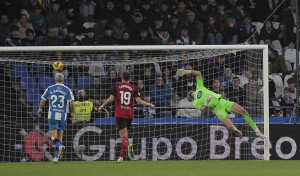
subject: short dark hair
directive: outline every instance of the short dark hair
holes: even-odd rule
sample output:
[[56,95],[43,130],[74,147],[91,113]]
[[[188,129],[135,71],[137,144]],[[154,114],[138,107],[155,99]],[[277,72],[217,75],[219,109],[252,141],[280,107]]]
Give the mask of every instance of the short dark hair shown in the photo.
[[287,91],[291,92],[290,88],[286,87],[285,87],[283,91]]
[[295,84],[295,82],[293,78],[289,78],[287,81],[288,84]]
[[95,79],[95,78],[100,80],[100,76],[94,76],[93,79]]
[[27,29],[26,31],[26,35],[31,34],[29,33],[34,34],[34,30],[31,29]]
[[122,77],[125,81],[129,81],[131,77],[131,75],[130,71],[126,70],[125,70],[122,75]]

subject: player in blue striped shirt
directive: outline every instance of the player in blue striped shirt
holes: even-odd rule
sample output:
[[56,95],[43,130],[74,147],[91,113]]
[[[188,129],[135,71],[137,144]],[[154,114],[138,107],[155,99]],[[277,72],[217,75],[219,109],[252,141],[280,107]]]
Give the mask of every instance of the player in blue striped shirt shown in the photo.
[[72,92],[68,87],[63,84],[64,80],[64,75],[58,72],[55,76],[55,80],[56,84],[48,87],[45,91],[41,98],[41,101],[39,107],[38,113],[38,117],[41,117],[42,109],[48,97],[49,99],[49,103],[48,120],[51,139],[52,142],[56,145],[56,149],[54,161],[55,164],[59,162],[57,161],[62,158],[62,154],[66,147],[62,145],[63,132],[64,132],[66,124],[66,120],[67,114],[69,107],[69,103],[70,101],[70,105],[72,120],[74,117],[74,96]]

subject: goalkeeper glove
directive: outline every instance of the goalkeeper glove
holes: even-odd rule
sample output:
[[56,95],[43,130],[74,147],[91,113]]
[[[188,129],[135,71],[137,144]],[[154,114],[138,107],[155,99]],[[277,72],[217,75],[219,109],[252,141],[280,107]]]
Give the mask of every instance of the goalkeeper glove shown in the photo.
[[177,69],[176,75],[181,76],[188,74],[191,74],[191,70]]

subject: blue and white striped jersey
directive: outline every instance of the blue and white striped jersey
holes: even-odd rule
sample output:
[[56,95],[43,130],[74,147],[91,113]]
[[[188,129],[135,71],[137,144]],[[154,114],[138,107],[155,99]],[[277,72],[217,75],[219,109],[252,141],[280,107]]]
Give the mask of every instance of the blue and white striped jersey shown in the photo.
[[52,86],[49,86],[45,91],[41,98],[45,99],[49,98],[49,104],[48,119],[59,120],[66,120],[69,104],[70,101],[74,101],[74,96],[72,92],[68,87],[63,84],[56,84]]

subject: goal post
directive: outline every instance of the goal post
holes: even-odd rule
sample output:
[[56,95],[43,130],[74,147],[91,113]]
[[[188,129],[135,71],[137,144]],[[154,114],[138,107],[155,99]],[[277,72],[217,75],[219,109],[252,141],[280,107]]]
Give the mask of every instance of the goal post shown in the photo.
[[[4,129],[0,133],[0,158],[0,162],[7,161],[37,161],[31,158],[42,155],[50,160],[53,149],[50,142],[44,142],[37,151],[36,155],[18,151],[12,152],[7,150],[25,150],[25,139],[28,135],[28,130],[39,131],[41,123],[36,117],[37,102],[28,103],[28,98],[22,89],[22,83],[23,71],[21,67],[14,68],[16,73],[20,73],[19,79],[13,79],[17,76],[12,75],[13,66],[19,64],[24,65],[35,82],[26,82],[26,86],[37,83],[37,89],[42,93],[39,74],[34,77],[31,69],[35,63],[39,67],[47,67],[41,72],[51,76],[43,81],[53,81],[54,72],[51,67],[54,61],[61,61],[68,69],[70,78],[70,70],[76,73],[75,83],[68,83],[75,93],[76,101],[78,97],[77,91],[87,87],[79,84],[92,84],[94,76],[98,76],[102,85],[110,76],[112,68],[120,72],[129,69],[133,74],[134,85],[138,87],[139,79],[144,83],[145,96],[149,93],[153,102],[157,104],[156,118],[146,118],[145,111],[150,114],[147,109],[135,106],[135,110],[142,114],[143,118],[134,119],[132,128],[133,138],[129,133],[130,142],[137,145],[138,158],[134,160],[193,159],[258,159],[269,160],[269,104],[265,103],[259,107],[258,92],[256,92],[257,99],[253,100],[252,94],[249,87],[245,85],[245,107],[251,111],[251,115],[266,136],[263,145],[259,145],[260,140],[256,140],[254,132],[241,116],[233,115],[230,119],[245,133],[245,137],[239,138],[220,128],[221,124],[211,113],[205,114],[194,111],[188,111],[189,117],[184,116],[185,110],[193,108],[178,105],[184,99],[187,91],[194,86],[195,82],[190,77],[191,83],[174,77],[176,84],[169,83],[172,91],[171,101],[166,104],[160,102],[162,98],[154,94],[152,89],[157,80],[158,75],[164,74],[163,68],[170,67],[171,76],[175,76],[173,68],[184,68],[191,63],[193,69],[202,68],[204,72],[204,85],[209,84],[208,88],[212,88],[215,79],[221,80],[221,75],[226,76],[225,71],[228,66],[222,66],[222,73],[213,67],[220,57],[225,58],[226,63],[240,80],[245,77],[244,72],[251,70],[251,74],[262,81],[260,92],[264,92],[262,102],[269,102],[268,45],[167,45],[163,46],[151,45],[132,45],[128,46],[49,46],[27,47],[0,47],[0,74],[3,78],[0,84],[2,94],[6,94],[6,84],[8,80],[3,76],[8,76],[21,93],[20,97],[16,96],[15,101],[8,101],[7,96],[1,105],[0,112],[8,113],[5,104],[25,99],[21,102],[27,107],[12,115],[18,118],[27,113],[33,119],[31,123],[13,122],[5,117],[0,122]],[[67,125],[66,137],[67,149],[67,161],[88,160],[114,160],[117,156],[115,149],[120,143],[114,123],[113,118],[105,118],[103,117],[113,117],[113,107],[102,114],[101,118],[95,118],[97,122],[93,124],[84,124],[83,126]],[[222,81],[222,90],[224,89],[228,99],[233,101],[236,95],[232,92],[228,92],[233,84],[232,80]],[[48,136],[48,127],[45,123],[42,127],[43,132],[38,135]],[[149,66],[154,74],[147,79],[144,75]],[[254,150],[261,149],[263,153],[251,151],[253,148],[249,141],[254,141],[257,145]],[[130,52],[129,58],[124,60],[120,53]],[[197,65],[197,59],[206,60],[206,65]],[[97,140],[98,144],[93,144],[87,147],[86,143],[91,140]],[[79,81],[80,74],[83,77],[89,77],[89,81]],[[17,140],[15,146],[9,146],[12,140]],[[104,91],[106,95],[109,94],[110,88],[106,87]],[[63,55],[57,56],[56,52],[63,52]],[[231,147],[237,148],[233,155]],[[100,141],[105,139],[105,146]],[[81,139],[82,134],[89,133]],[[83,152],[83,150],[89,150],[88,154]],[[229,151],[228,158],[224,155]],[[14,159],[8,159],[12,154]],[[169,93],[164,92],[163,97]],[[228,141],[229,145],[222,143]],[[41,95],[34,94],[32,97]],[[12,105],[11,111],[15,110]],[[165,78],[161,79],[165,83]],[[101,125],[101,129],[96,126]],[[103,137],[104,132],[107,137]],[[22,135],[21,139],[17,135]],[[243,61],[238,60],[241,57]]]

